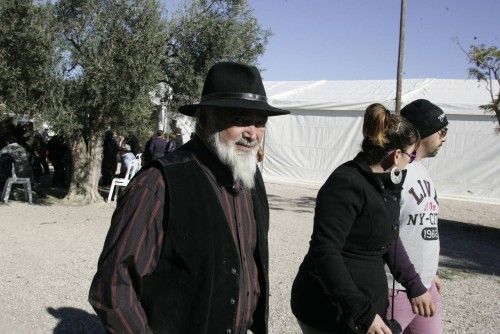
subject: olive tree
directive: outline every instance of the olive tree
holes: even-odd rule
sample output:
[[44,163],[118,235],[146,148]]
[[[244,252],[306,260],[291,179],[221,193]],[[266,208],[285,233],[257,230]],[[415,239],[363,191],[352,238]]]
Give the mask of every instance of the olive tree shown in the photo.
[[263,53],[271,32],[260,27],[246,0],[190,0],[167,17],[158,0],[61,0],[55,1],[17,0],[0,1],[0,111],[23,114],[49,123],[53,130],[64,138],[70,147],[72,160],[71,183],[67,198],[76,202],[99,202],[98,185],[102,155],[102,139],[105,131],[111,129],[121,132],[133,132],[140,136],[150,130],[152,115],[155,111],[151,101],[152,95],[161,91],[167,92],[163,98],[174,111],[179,105],[194,102],[199,96],[203,80],[210,66],[219,61],[236,61],[254,65]]
[[168,23],[168,61],[165,66],[166,82],[171,89],[166,97],[171,111],[175,111],[179,105],[191,103],[199,98],[204,78],[210,67],[215,63],[221,61],[235,61],[255,65],[259,57],[264,53],[266,44],[271,33],[260,26],[246,0],[192,0],[176,10],[171,16]]
[[4,117],[8,114],[13,114],[30,119],[36,118],[40,111],[51,107],[54,95],[53,76],[52,70],[55,57],[55,45],[54,28],[50,5],[41,4],[31,0],[5,0],[0,2],[0,103],[2,107],[0,111],[0,117]]
[[98,186],[102,156],[102,141],[104,132],[108,129],[141,132],[147,129],[153,108],[149,94],[163,78],[162,67],[166,54],[166,28],[164,15],[158,0],[60,0],[55,6],[55,16],[57,21],[60,59],[58,66],[60,76],[58,82],[61,88],[62,96],[59,107],[49,118],[56,131],[64,135],[69,141],[72,154],[72,180],[67,198],[72,201],[87,202],[99,201]]

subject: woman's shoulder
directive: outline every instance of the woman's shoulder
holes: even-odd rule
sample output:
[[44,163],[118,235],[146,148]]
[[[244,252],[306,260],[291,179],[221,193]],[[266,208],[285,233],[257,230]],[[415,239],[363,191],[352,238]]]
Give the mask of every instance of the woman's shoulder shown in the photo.
[[358,189],[363,188],[363,179],[364,177],[354,161],[352,160],[344,163],[336,168],[330,175],[322,187],[324,190],[329,189],[330,191],[335,189],[342,190],[340,189],[351,188]]
[[360,178],[359,177],[361,174],[359,169],[353,159],[344,163],[339,166],[331,173],[329,178],[327,179],[330,180],[338,180],[351,181],[355,181]]

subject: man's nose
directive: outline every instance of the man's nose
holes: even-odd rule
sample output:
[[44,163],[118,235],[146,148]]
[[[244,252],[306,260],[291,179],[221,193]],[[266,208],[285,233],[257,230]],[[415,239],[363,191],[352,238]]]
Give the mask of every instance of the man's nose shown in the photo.
[[243,134],[243,135],[245,138],[254,139],[256,138],[257,132],[255,125],[251,124],[247,126],[246,126],[244,131]]

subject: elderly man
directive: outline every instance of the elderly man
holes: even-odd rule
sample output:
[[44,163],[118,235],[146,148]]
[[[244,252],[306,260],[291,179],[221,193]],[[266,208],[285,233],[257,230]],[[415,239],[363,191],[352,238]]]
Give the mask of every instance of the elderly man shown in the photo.
[[266,193],[261,175],[256,166],[258,150],[262,143],[267,117],[289,113],[268,105],[260,74],[256,68],[235,63],[218,63],[211,68],[207,75],[200,103],[181,107],[179,112],[197,118],[196,136],[185,145],[143,169],[131,182],[118,203],[90,291],[89,300],[100,317],[107,331],[119,333],[175,333],[179,334],[226,333],[267,333],[268,303],[268,246],[267,239],[269,214]]
[[[442,109],[425,99],[419,99],[408,104],[401,111],[401,115],[409,120],[419,131],[421,138],[421,142],[415,154],[416,158],[412,164],[408,165],[406,177],[401,195],[400,226],[400,237],[411,261],[420,277],[423,284],[428,290],[425,295],[433,302],[420,305],[415,298],[411,298],[402,285],[396,283],[396,291],[394,299],[394,317],[400,324],[405,333],[422,333],[437,334],[442,333],[441,311],[442,307],[441,284],[437,274],[440,248],[438,228],[438,218],[439,206],[436,189],[430,176],[429,172],[422,162],[423,159],[435,157],[446,140],[448,120]],[[389,288],[393,288],[393,277],[387,269]],[[392,314],[392,298],[390,298],[391,304],[387,311],[388,319]]]

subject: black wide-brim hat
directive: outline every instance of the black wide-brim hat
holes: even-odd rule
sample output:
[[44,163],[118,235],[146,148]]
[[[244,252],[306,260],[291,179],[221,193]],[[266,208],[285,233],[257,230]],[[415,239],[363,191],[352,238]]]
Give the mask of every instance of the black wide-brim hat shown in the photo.
[[208,72],[204,84],[200,103],[181,106],[179,112],[188,116],[195,116],[196,111],[201,107],[215,107],[228,109],[260,111],[268,116],[275,116],[289,114],[289,111],[273,107],[268,104],[265,91],[259,71],[256,67],[232,62],[221,62],[212,66]]

